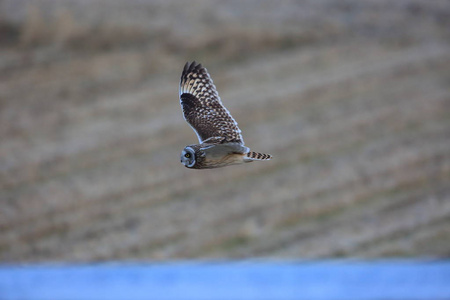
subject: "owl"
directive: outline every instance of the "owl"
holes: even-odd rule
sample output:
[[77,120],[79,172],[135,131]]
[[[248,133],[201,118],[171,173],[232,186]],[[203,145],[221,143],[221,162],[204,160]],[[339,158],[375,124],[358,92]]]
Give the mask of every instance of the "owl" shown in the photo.
[[222,167],[250,162],[257,160],[270,160],[272,155],[254,152],[244,145],[244,141],[237,123],[231,115],[229,111],[223,106],[215,86],[211,78],[206,69],[194,61],[190,64],[186,63],[182,72],[179,91],[180,102],[184,118],[193,129],[198,137],[199,143],[186,146],[182,151],[181,156],[181,162],[185,167],[193,169],[209,169]]

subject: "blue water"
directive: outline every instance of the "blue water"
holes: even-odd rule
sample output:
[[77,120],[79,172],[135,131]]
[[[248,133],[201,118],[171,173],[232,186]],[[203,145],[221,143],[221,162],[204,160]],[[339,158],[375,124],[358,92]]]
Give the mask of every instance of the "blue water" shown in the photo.
[[425,262],[421,261],[399,261],[367,262],[330,261],[326,262],[215,262],[137,263],[129,264],[117,263],[81,265],[0,265],[0,300],[45,300],[86,299],[100,300],[137,299],[296,299],[428,299],[450,299],[450,261]]

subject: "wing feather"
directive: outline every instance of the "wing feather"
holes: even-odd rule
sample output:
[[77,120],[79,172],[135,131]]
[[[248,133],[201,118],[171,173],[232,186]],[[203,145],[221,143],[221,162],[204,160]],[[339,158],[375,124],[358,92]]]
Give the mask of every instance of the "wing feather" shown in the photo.
[[185,64],[181,77],[179,94],[183,115],[188,124],[193,128],[197,135],[200,143],[209,138],[214,137],[223,137],[225,142],[235,142],[244,144],[241,133],[237,123],[226,108],[223,106],[215,86],[211,78],[206,69],[195,62]]

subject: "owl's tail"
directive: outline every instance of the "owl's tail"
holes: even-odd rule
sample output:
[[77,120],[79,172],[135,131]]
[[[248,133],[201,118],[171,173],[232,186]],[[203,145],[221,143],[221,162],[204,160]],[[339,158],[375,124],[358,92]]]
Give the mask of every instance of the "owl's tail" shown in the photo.
[[245,157],[245,161],[250,162],[250,161],[259,160],[270,160],[272,157],[273,156],[269,154],[265,154],[251,151],[247,153]]

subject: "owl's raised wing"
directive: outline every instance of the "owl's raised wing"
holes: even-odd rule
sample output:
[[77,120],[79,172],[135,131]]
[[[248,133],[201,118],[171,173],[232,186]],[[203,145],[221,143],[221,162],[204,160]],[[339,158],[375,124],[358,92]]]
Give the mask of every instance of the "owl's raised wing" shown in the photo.
[[209,138],[216,137],[222,137],[224,142],[236,142],[244,145],[241,133],[237,123],[233,118],[227,109],[223,106],[215,86],[211,78],[206,69],[195,62],[185,64],[181,77],[179,93],[180,97],[180,102],[185,120],[193,128],[197,135],[200,143]]

